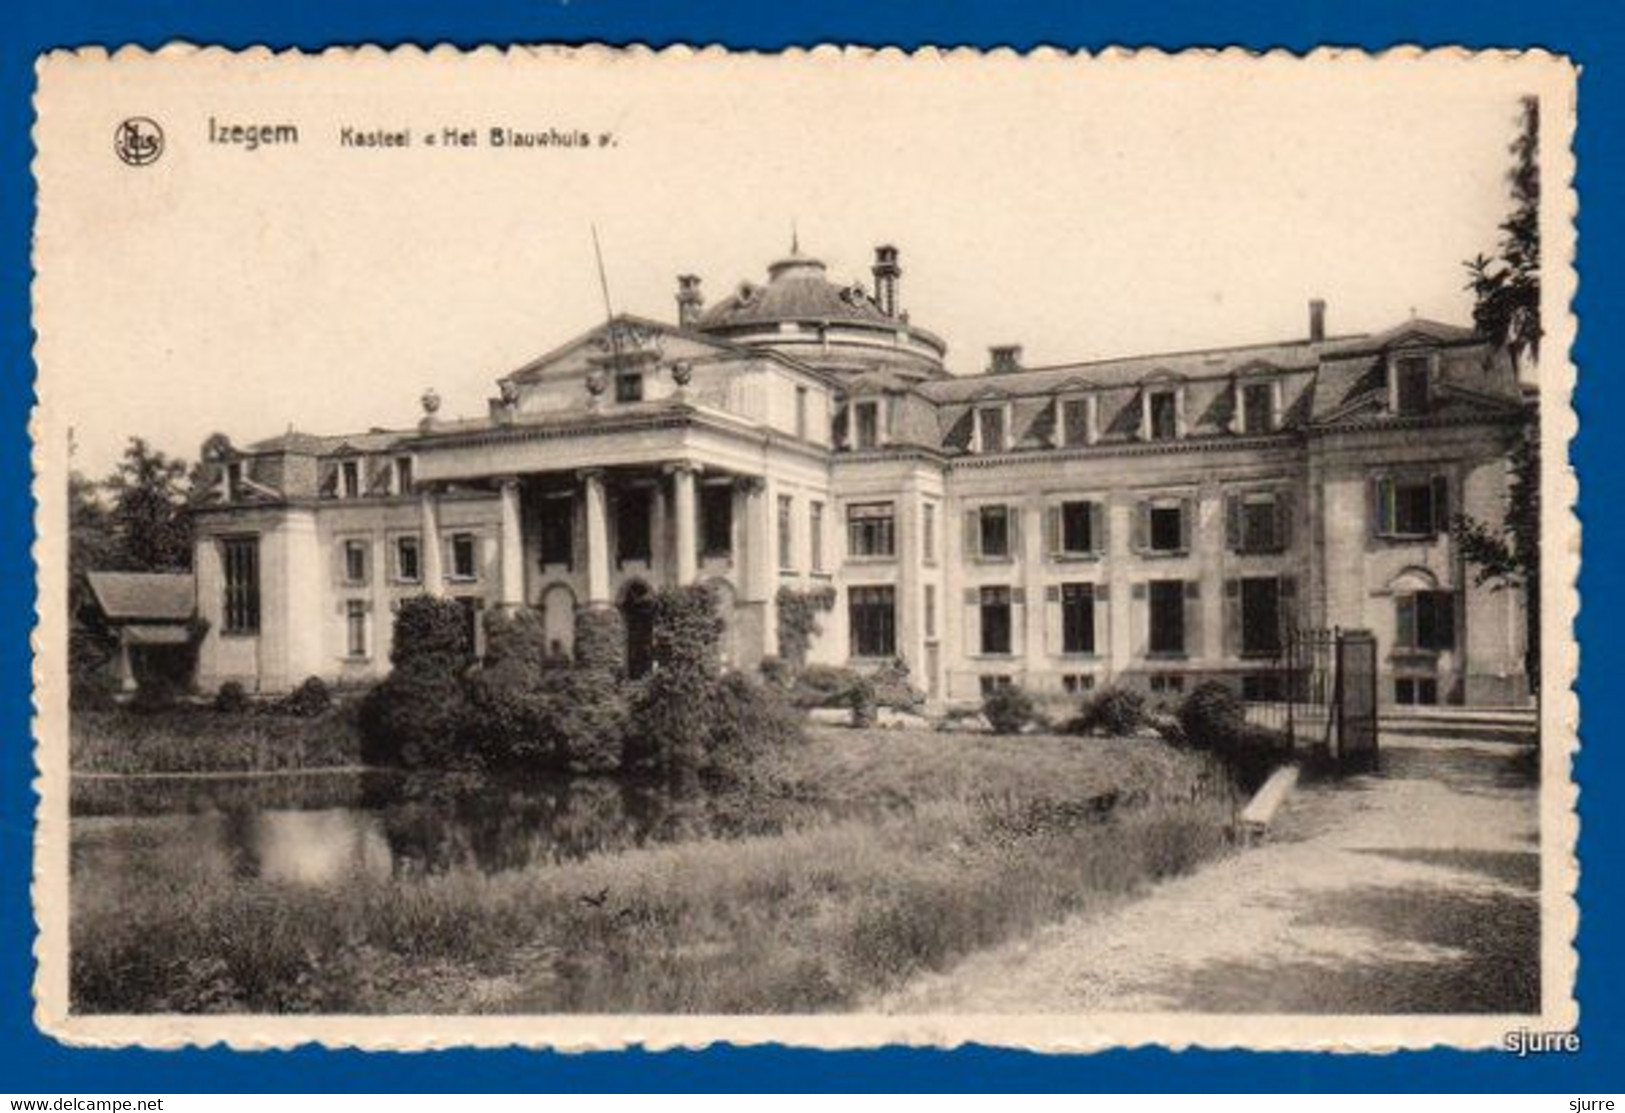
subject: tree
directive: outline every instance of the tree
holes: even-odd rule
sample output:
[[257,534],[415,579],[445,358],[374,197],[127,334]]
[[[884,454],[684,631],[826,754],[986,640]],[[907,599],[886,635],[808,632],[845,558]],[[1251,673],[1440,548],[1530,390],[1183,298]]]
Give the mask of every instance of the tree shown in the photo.
[[1523,590],[1525,601],[1526,629],[1526,673],[1531,689],[1538,692],[1540,675],[1540,452],[1537,410],[1530,406],[1525,424],[1509,454],[1508,502],[1502,522],[1496,526],[1469,515],[1456,515],[1451,529],[1465,562],[1474,569],[1475,583],[1498,590]]
[[1539,103],[1536,97],[1525,97],[1521,102],[1518,134],[1509,147],[1514,162],[1508,176],[1514,210],[1500,225],[1501,237],[1496,254],[1492,258],[1482,254],[1464,264],[1469,274],[1467,287],[1475,294],[1474,323],[1480,332],[1507,350],[1518,367],[1526,360],[1538,359],[1542,334],[1540,307],[1539,148]]
[[118,541],[110,508],[102,495],[101,485],[74,470],[69,477],[69,585],[70,615],[78,615],[88,589],[86,572],[118,567]]
[[111,517],[117,542],[116,563],[125,570],[140,571],[185,570],[191,563],[191,523],[185,508],[186,464],[150,446],[142,437],[131,437],[119,466],[104,485],[111,496]]

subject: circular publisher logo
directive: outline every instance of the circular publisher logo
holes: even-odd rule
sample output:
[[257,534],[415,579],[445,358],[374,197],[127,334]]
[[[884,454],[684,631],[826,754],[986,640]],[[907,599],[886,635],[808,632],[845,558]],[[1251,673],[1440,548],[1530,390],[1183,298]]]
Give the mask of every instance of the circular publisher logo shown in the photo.
[[152,119],[137,116],[126,119],[120,123],[116,129],[114,147],[119,159],[132,166],[146,166],[158,160],[164,150],[164,135],[160,126]]

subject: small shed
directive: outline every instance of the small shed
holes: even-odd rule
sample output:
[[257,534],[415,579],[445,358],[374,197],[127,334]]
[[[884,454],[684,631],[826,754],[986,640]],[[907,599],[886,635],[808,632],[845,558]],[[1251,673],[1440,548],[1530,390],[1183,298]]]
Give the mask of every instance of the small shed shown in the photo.
[[121,690],[134,690],[138,676],[151,671],[173,675],[178,662],[191,654],[196,637],[196,578],[190,573],[92,572],[86,574],[92,599],[107,630],[116,638],[117,652],[112,666]]

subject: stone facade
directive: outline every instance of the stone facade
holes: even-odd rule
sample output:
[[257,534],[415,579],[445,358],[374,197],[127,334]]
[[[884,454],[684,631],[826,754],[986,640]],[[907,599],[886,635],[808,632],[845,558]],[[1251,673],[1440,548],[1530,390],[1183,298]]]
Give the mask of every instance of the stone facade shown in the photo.
[[998,349],[984,374],[948,376],[942,340],[908,322],[896,249],[878,249],[874,293],[828,281],[822,264],[795,253],[708,310],[695,277],[681,279],[677,325],[621,316],[504,377],[484,419],[443,422],[430,395],[419,428],[326,438],[294,433],[241,448],[219,440],[204,448],[215,481],[196,503],[198,612],[208,621],[199,681],[284,691],[308,675],[359,683],[388,671],[391,605],[421,590],[465,599],[475,637],[485,608],[537,606],[560,652],[568,652],[578,607],[623,606],[634,634],[646,593],[669,583],[712,582],[724,604],[731,664],[746,668],[777,652],[776,600],[781,589],[834,593],[810,659],[863,666],[900,656],[937,702],[972,702],[1004,678],[1059,695],[1124,682],[1171,694],[1215,675],[1268,699],[1268,668],[1283,632],[1300,626],[1366,628],[1377,635],[1385,700],[1505,705],[1524,701],[1522,602],[1515,592],[1476,587],[1446,529],[1457,511],[1499,522],[1507,500],[1508,454],[1528,408],[1511,366],[1470,330],[1417,319],[1375,336],[1327,337],[1319,302],[1304,340],[1041,368],[1022,367],[1019,348]]

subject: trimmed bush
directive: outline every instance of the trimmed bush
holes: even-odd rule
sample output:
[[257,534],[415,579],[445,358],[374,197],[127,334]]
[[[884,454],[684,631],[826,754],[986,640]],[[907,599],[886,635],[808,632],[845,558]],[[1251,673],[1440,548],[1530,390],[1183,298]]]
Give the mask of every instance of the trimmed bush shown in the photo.
[[213,707],[215,711],[225,714],[240,714],[246,712],[252,704],[243,685],[236,681],[227,681],[220,686],[213,699]]
[[710,721],[720,673],[720,647],[724,626],[713,590],[705,584],[662,589],[654,595],[651,646],[653,668],[634,699],[623,762],[628,766],[672,776],[695,773],[705,765]]
[[288,714],[307,718],[319,716],[329,710],[332,705],[332,696],[325,682],[316,676],[309,676],[298,687],[278,704],[278,710]]
[[912,685],[909,666],[902,658],[896,657],[882,665],[870,675],[870,681],[874,688],[876,701],[880,706],[902,711],[915,711],[925,704],[925,694]]
[[1130,736],[1146,724],[1145,697],[1136,689],[1117,686],[1111,686],[1103,689],[1085,703],[1079,722],[1085,731],[1094,731],[1115,736]]
[[618,609],[611,607],[589,607],[576,613],[573,656],[576,664],[586,671],[616,680],[624,676],[626,669],[625,649],[626,635],[623,617]]
[[719,680],[710,714],[711,725],[703,774],[714,780],[729,781],[741,779],[759,756],[773,750],[805,742],[801,716],[780,691],[740,673],[730,673]]
[[449,670],[461,669],[472,658],[472,647],[468,645],[465,611],[454,599],[434,597],[424,594],[400,600],[394,619],[391,663],[398,666],[431,659]]
[[995,687],[984,700],[982,710],[993,732],[1002,735],[1015,734],[1034,720],[1036,708],[1032,697],[1019,685],[1013,683]]
[[863,728],[873,726],[877,719],[877,704],[875,688],[871,680],[866,676],[859,674],[854,679],[846,694],[846,702],[851,711],[851,725],[856,728]]
[[796,676],[791,698],[793,703],[800,708],[835,707],[851,707],[850,693],[852,689],[862,678],[861,674],[849,668],[818,664],[811,664],[802,668]]
[[359,722],[362,738],[362,758],[366,764],[439,767],[477,765],[477,756],[460,744],[469,724],[468,700],[460,673],[440,666],[432,659],[420,659],[397,665],[386,679],[371,690],[360,705]]
[[1185,699],[1179,708],[1178,719],[1186,743],[1197,748],[1213,750],[1221,749],[1246,725],[1245,708],[1241,700],[1231,688],[1219,681],[1209,680],[1198,685]]

